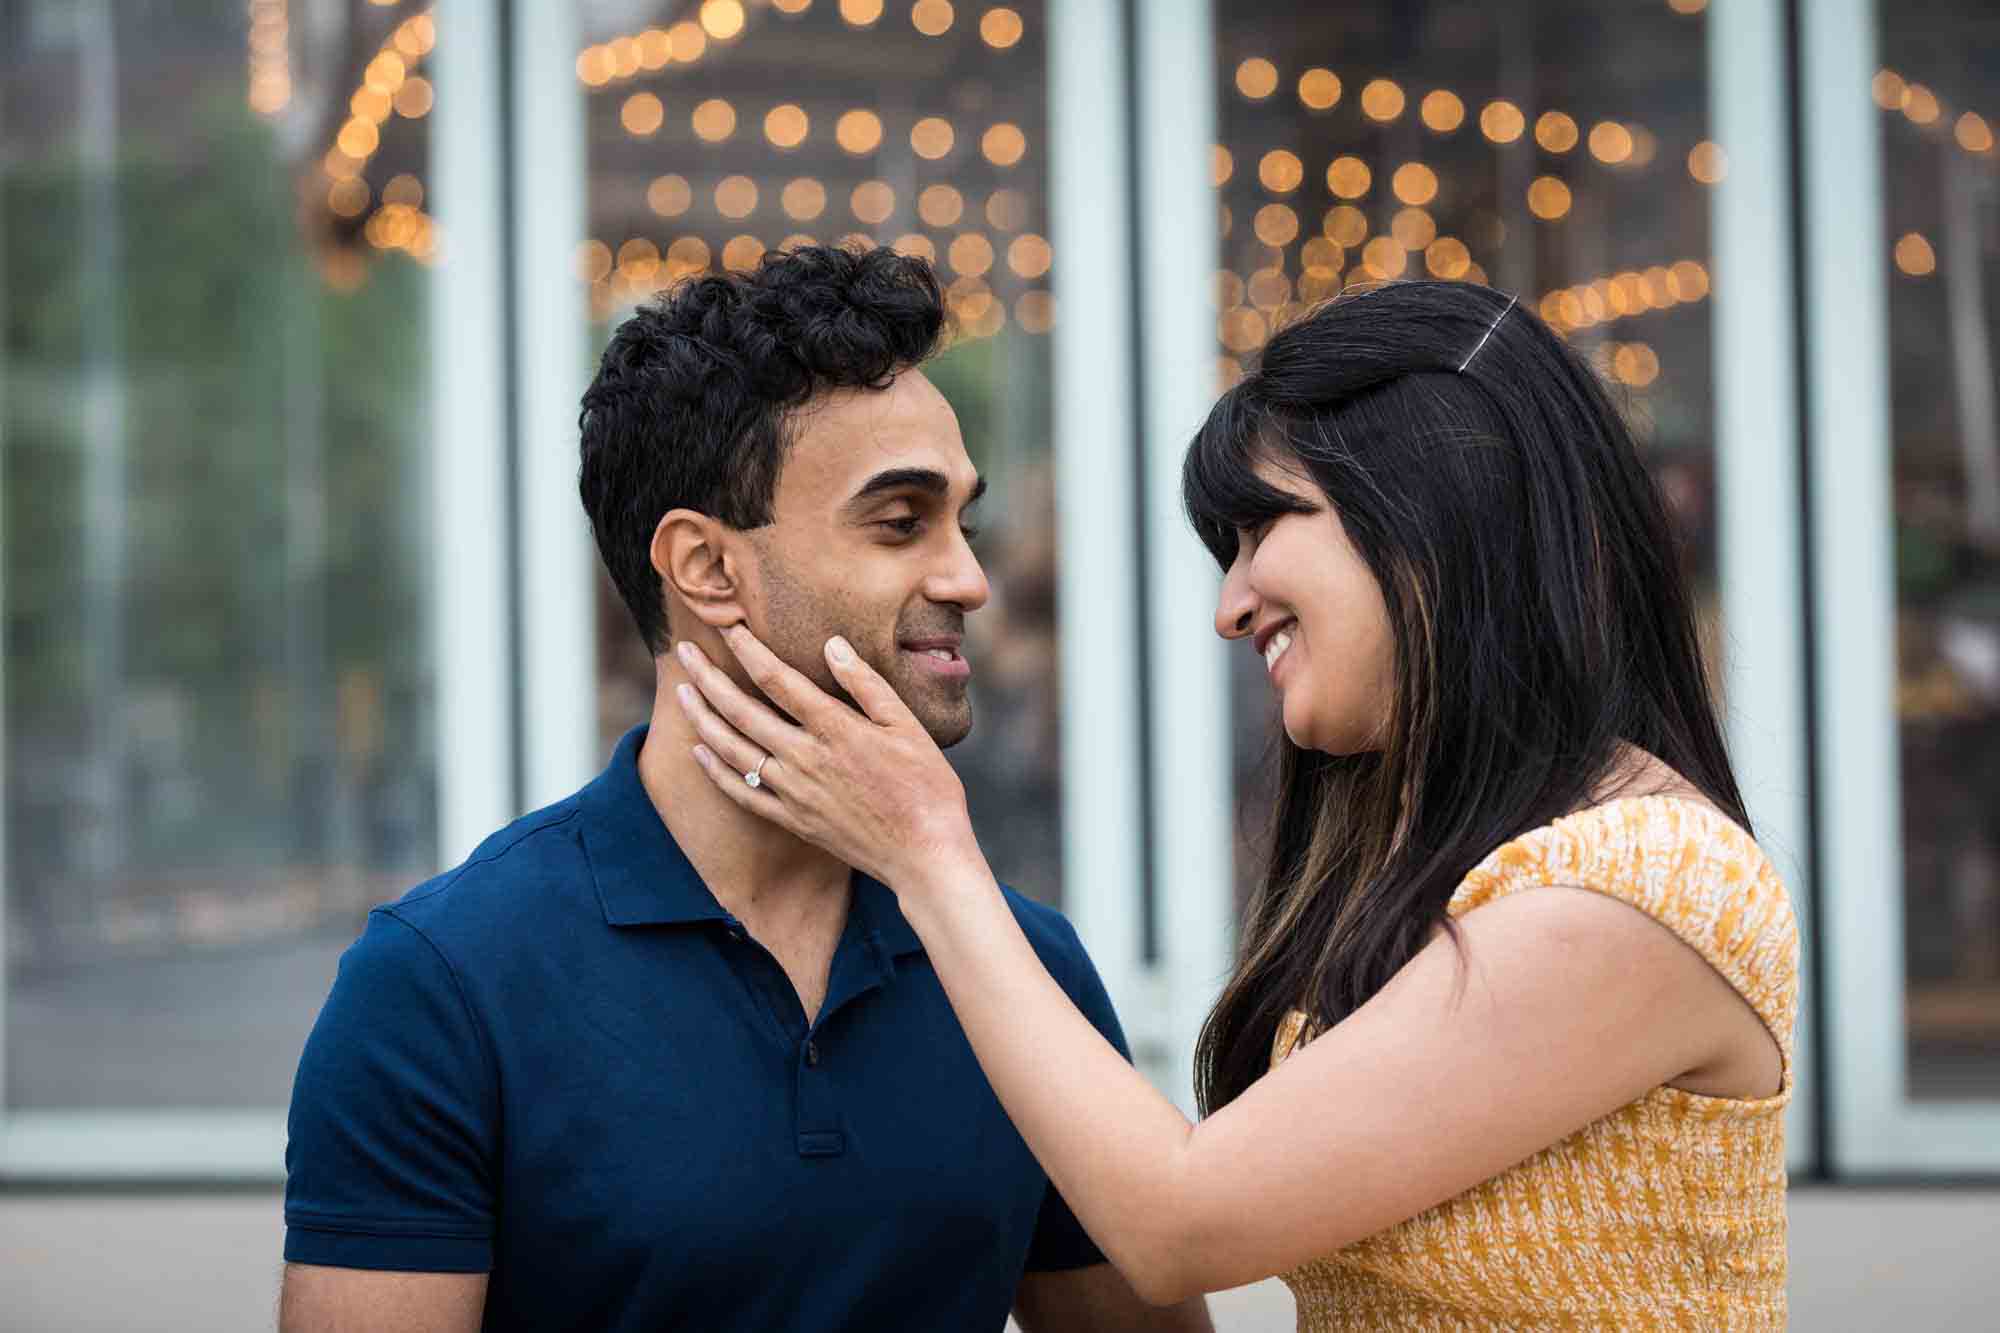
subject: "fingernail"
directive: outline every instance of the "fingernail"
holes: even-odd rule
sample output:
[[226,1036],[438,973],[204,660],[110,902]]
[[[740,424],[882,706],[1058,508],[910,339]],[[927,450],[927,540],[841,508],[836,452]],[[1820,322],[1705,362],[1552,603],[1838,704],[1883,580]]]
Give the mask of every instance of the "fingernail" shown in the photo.
[[686,684],[682,684],[676,687],[677,698],[684,711],[692,711],[693,703],[693,692],[692,687]]
[[693,753],[696,759],[705,766],[711,762],[712,755],[705,745],[698,745],[693,748]]
[[828,641],[828,652],[831,659],[836,663],[845,665],[852,659],[852,651],[846,640],[839,636],[835,636]]
[[680,660],[685,664],[690,664],[692,660],[692,644],[686,641],[682,641],[676,644],[676,652]]

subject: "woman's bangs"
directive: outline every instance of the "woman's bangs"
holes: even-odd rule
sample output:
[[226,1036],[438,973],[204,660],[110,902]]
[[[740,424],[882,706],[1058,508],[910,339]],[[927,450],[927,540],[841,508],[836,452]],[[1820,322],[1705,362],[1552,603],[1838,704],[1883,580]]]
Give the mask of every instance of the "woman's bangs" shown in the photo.
[[1226,570],[1236,559],[1239,531],[1257,528],[1271,519],[1303,509],[1298,498],[1264,481],[1254,470],[1265,447],[1260,423],[1228,395],[1215,408],[1191,444],[1184,463],[1183,480],[1184,505],[1191,524],[1218,564]]

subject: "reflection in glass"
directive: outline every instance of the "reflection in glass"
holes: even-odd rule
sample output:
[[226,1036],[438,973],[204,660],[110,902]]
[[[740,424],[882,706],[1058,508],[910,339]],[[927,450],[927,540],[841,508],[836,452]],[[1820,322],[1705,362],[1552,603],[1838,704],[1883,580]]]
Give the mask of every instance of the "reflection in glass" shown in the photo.
[[281,0],[166,9],[91,2],[0,8],[0,272],[5,643],[6,1109],[283,1107],[301,1041],[364,910],[430,873],[435,855],[424,546],[425,268],[434,241],[422,206],[429,22],[372,8],[314,9],[309,26]]
[[[1441,0],[1325,6],[1271,6],[1224,1],[1216,6],[1220,141],[1210,155],[1223,245],[1215,274],[1219,387],[1234,383],[1273,331],[1343,290],[1405,278],[1482,282],[1514,294],[1587,355],[1629,410],[1677,524],[1711,644],[1718,641],[1710,365],[1708,189],[1726,175],[1726,150],[1706,138],[1706,20],[1701,5],[1606,5],[1569,0],[1523,8]],[[1262,663],[1239,651],[1234,668],[1238,702],[1239,892],[1246,891],[1268,796],[1261,788],[1276,721]]]
[[1880,57],[1871,92],[1882,116],[1891,389],[1899,721],[1901,737],[1908,1095],[1917,1099],[2000,1098],[2000,419],[1996,419],[1993,292],[2000,273],[2000,189],[1991,116],[2000,113],[2000,24],[1990,6],[1966,0],[1881,7]]
[[[1054,316],[1047,203],[1048,138],[1042,5],[868,4],[805,0],[685,5],[581,0],[576,75],[587,99],[589,236],[579,240],[575,266],[603,335],[638,302],[696,273],[748,270],[768,251],[799,243],[889,245],[937,264],[956,328],[950,349],[924,369],[955,406],[971,456],[989,482],[979,549],[994,599],[967,622],[977,716],[972,738],[953,751],[983,843],[1000,877],[1039,899],[1059,901],[1061,852],[1054,527],[1048,337]],[[605,745],[651,710],[653,667],[608,579],[599,575],[599,721]]]

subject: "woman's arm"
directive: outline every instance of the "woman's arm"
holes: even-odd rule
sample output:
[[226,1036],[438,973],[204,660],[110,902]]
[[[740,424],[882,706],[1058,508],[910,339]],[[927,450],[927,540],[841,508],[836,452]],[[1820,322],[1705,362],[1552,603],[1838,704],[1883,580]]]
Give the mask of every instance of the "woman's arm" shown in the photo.
[[[756,684],[803,724],[795,727],[737,689],[699,656],[683,658],[706,698],[682,698],[706,743],[701,761],[724,792],[893,887],[997,1096],[1085,1229],[1146,1299],[1162,1304],[1271,1275],[1340,1248],[1458,1194],[1717,1055],[1756,1017],[1697,953],[1640,911],[1584,889],[1548,888],[1507,897],[1463,919],[1464,958],[1442,937],[1423,950],[1373,1000],[1197,1127],[1124,1061],[1069,1001],[1020,931],[964,822],[962,788],[888,686],[858,661],[829,654],[840,682],[869,714],[863,719],[784,666],[745,633],[731,642]],[[775,755],[755,791],[739,777],[763,753]]]

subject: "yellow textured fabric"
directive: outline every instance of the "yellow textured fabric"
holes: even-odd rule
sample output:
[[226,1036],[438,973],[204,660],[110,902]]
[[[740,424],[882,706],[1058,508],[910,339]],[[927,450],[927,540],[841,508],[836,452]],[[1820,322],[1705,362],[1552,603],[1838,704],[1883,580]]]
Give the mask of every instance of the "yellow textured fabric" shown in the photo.
[[[1666,796],[1611,801],[1531,832],[1496,849],[1463,881],[1448,906],[1455,918],[1514,892],[1544,886],[1584,887],[1607,894],[1648,913],[1701,953],[1755,1009],[1781,1045],[1783,1072],[1779,1094],[1756,1100],[1720,1099],[1663,1086],[1499,1175],[1419,1216],[1283,1276],[1296,1298],[1300,1331],[1604,1329],[1772,1330],[1785,1327],[1786,1246],[1784,1112],[1791,1098],[1793,1037],[1798,999],[1796,922],[1784,887],[1750,835],[1707,805]],[[1295,1012],[1276,1036],[1273,1066],[1303,1044],[1304,1016]]]

